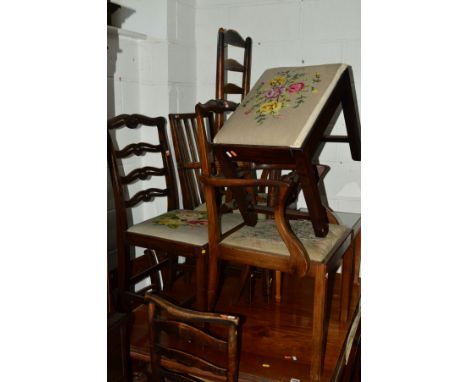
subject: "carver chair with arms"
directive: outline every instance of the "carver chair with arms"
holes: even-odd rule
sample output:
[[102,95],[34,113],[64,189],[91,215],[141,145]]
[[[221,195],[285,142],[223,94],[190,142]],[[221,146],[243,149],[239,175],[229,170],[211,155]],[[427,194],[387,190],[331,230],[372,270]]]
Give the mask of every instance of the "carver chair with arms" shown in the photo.
[[[327,294],[329,275],[335,273],[342,262],[343,255],[351,253],[347,251],[351,241],[351,230],[341,225],[327,223],[328,233],[325,237],[315,236],[309,215],[303,214],[296,210],[288,211],[287,205],[298,196],[298,176],[293,172],[280,180],[248,179],[239,179],[235,170],[235,162],[227,163],[230,159],[228,155],[221,155],[217,152],[213,143],[209,142],[204,132],[202,115],[210,112],[221,113],[234,108],[233,104],[226,101],[211,101],[203,105],[198,103],[196,110],[198,115],[200,154],[202,169],[202,181],[205,187],[205,196],[207,203],[209,232],[208,308],[214,308],[218,291],[218,264],[221,259],[237,263],[264,268],[296,275],[300,277],[311,277],[314,281],[312,329],[313,337],[311,364],[311,377],[315,380],[319,380],[323,364],[327,327],[327,313],[330,309]],[[246,225],[226,237],[221,237],[219,229],[219,213],[215,198],[215,190],[219,187],[230,187],[238,204]],[[274,208],[270,207],[269,211],[274,215],[274,219],[258,220],[252,203],[254,199],[249,196],[245,188],[254,188],[260,186],[272,187],[278,189],[278,199]],[[211,160],[213,150],[220,160],[222,166],[223,176],[215,177],[210,174]]]

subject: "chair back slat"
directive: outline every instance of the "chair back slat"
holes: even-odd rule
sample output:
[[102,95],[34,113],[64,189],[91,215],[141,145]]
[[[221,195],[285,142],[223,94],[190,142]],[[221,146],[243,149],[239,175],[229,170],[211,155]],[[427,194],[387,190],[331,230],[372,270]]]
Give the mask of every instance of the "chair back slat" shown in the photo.
[[150,332],[150,342],[152,375],[153,381],[159,381],[161,377],[168,376],[172,373],[181,379],[173,379],[183,381],[197,381],[204,380],[211,375],[215,377],[215,380],[237,381],[239,364],[238,345],[238,332],[239,318],[234,316],[189,310],[175,305],[160,296],[147,293],[144,300],[148,303],[148,320]]
[[157,345],[157,352],[159,352],[160,356],[166,358],[170,360],[174,360],[186,366],[191,367],[221,376],[226,376],[227,372],[227,368],[220,367],[202,358],[180,350],[171,348],[167,348],[159,345]]
[[225,93],[232,94],[242,94],[244,93],[244,89],[243,88],[231,83],[227,83],[224,87],[224,89]]
[[190,376],[181,374],[171,371],[161,367],[160,370],[160,375],[165,378],[172,382],[206,382],[205,380],[197,378],[193,376]]
[[126,201],[125,205],[128,209],[137,205],[141,202],[149,202],[154,200],[154,198],[159,197],[164,197],[168,195],[168,190],[166,189],[151,188],[144,190],[137,193],[131,198]]
[[158,330],[166,332],[169,335],[175,336],[179,336],[181,339],[186,340],[199,346],[208,346],[213,348],[219,351],[227,351],[227,341],[219,339],[197,328],[198,327],[191,326],[182,322],[172,321],[167,321],[155,320],[154,324],[158,326]]
[[225,31],[224,32],[224,42],[227,44],[234,46],[243,48],[244,46],[245,48],[245,41],[236,30],[227,30]]
[[146,180],[154,176],[163,176],[167,173],[164,168],[158,168],[148,166],[139,168],[132,171],[126,176],[121,176],[121,180],[123,184],[127,185],[139,179],[142,180]]
[[230,71],[243,72],[244,72],[245,68],[244,66],[234,59],[227,59],[225,62],[225,69]]
[[129,157],[133,155],[137,156],[141,156],[148,152],[153,152],[157,153],[162,151],[162,145],[154,145],[146,143],[139,143],[137,144],[131,144],[125,147],[121,150],[115,152],[117,158],[121,159]]

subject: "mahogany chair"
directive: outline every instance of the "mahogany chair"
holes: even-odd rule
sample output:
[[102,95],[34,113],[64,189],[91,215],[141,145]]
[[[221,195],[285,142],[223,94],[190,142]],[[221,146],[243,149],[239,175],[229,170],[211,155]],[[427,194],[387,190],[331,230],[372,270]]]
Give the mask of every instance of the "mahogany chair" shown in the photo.
[[[136,291],[135,284],[146,276],[162,268],[163,262],[155,260],[154,252],[175,258],[181,256],[195,259],[196,269],[195,307],[204,310],[206,303],[206,277],[205,273],[208,242],[207,213],[202,211],[184,210],[179,208],[175,176],[166,131],[166,120],[162,117],[152,118],[137,114],[129,115],[123,114],[108,120],[108,160],[116,208],[118,295],[117,305],[119,311],[130,313],[128,318],[129,354],[132,361],[149,362],[148,328],[146,322],[146,305],[144,305],[144,292],[151,290],[159,294],[161,289],[157,278],[152,280],[157,282]],[[154,199],[159,197],[167,199],[167,212],[158,214],[141,222],[132,222],[131,210],[143,203],[147,203],[148,209],[155,208]],[[223,218],[223,231],[227,232],[243,222],[239,214],[226,214]],[[132,248],[143,248],[144,254],[132,261]]]
[[[196,261],[196,304],[201,310],[204,306],[205,286],[205,260],[208,240],[206,212],[179,209],[176,182],[166,130],[166,121],[163,117],[151,118],[140,115],[121,115],[108,120],[108,159],[116,207],[117,225],[119,289],[124,292],[130,289],[130,273],[129,261],[130,247],[142,247],[175,256],[194,257]],[[167,198],[167,212],[157,215],[136,224],[130,224],[129,210],[142,203],[154,204],[153,200],[158,197]],[[153,143],[144,142],[137,136],[134,142],[121,147],[113,132],[122,129],[135,132],[142,128],[145,137],[152,137]],[[228,231],[242,222],[238,216],[231,214],[223,217],[223,230]],[[152,180],[160,178],[159,184]],[[136,158],[142,158],[139,162]]]
[[239,370],[238,335],[239,318],[234,316],[214,313],[200,312],[182,308],[156,295],[146,294],[145,299],[149,305],[148,314],[148,325],[150,329],[151,367],[151,381],[157,382],[164,381],[237,381]]
[[[198,129],[202,175],[201,179],[205,187],[205,196],[207,204],[209,231],[208,308],[214,308],[218,291],[218,262],[222,260],[294,274],[298,277],[310,277],[314,279],[314,293],[312,326],[314,350],[311,361],[311,379],[319,380],[323,364],[327,327],[327,316],[330,306],[327,296],[328,282],[333,280],[333,275],[341,264],[344,256],[349,256],[349,248],[351,241],[351,230],[339,224],[328,224],[328,233],[324,238],[315,234],[309,214],[302,214],[298,211],[287,211],[287,205],[297,197],[299,176],[293,172],[280,180],[248,179],[239,179],[233,170],[236,165],[232,160],[228,167],[229,155],[218,155],[214,144],[208,141],[204,132],[202,115],[209,112],[220,113],[234,109],[235,105],[226,101],[211,101],[203,105],[198,104],[196,108],[198,119]],[[224,238],[220,236],[218,207],[215,201],[215,190],[219,187],[231,187],[245,221],[246,225]],[[275,187],[278,191],[278,199],[275,207],[270,209],[275,219],[257,220],[255,211],[245,189],[259,186]],[[213,151],[221,161],[224,177],[211,176],[210,168]],[[342,297],[341,304],[349,304]],[[262,208],[267,213],[268,208]]]
[[[184,209],[206,210],[204,191],[203,186],[199,178],[201,174],[201,167],[199,157],[199,145],[198,143],[196,113],[181,113],[179,114],[169,114],[169,118],[175,157],[176,166],[180,184]],[[242,269],[239,293],[239,299],[246,286],[252,289],[252,278],[253,274],[250,267],[246,267]],[[205,127],[208,135],[210,138],[213,134],[215,124],[214,120],[207,117],[205,120]],[[229,194],[227,203],[222,204],[223,211],[228,212],[236,208]],[[259,200],[266,199],[266,194],[259,194],[257,198]],[[226,194],[224,189],[218,197],[222,198],[221,194]],[[251,291],[248,294],[250,299],[252,298]],[[265,295],[268,296],[268,291],[265,289]],[[212,172],[216,172],[215,165]],[[224,203],[226,198],[223,198]]]

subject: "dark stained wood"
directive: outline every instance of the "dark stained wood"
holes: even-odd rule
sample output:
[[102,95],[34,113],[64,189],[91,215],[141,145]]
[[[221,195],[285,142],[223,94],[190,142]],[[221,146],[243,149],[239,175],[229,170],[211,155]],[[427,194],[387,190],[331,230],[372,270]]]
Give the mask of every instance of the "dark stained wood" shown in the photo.
[[[128,218],[130,209],[140,203],[152,203],[155,197],[164,197],[167,201],[167,210],[173,210],[179,207],[178,193],[174,169],[171,157],[166,128],[166,120],[162,117],[152,118],[137,114],[130,115],[124,114],[108,119],[108,160],[115,202],[117,231],[118,269],[118,289],[120,293],[119,310],[127,312],[131,311],[127,291],[131,291],[134,284],[138,281],[132,273],[130,256],[132,247],[140,247],[152,250],[146,253],[147,256],[162,255],[195,257],[200,273],[196,275],[198,288],[196,289],[197,305],[203,309],[205,296],[205,280],[204,271],[206,246],[194,246],[161,237],[150,236],[127,232],[132,223]],[[115,140],[114,131],[127,128],[133,130],[143,127],[154,128],[154,142],[146,142],[134,141],[121,148]],[[159,154],[163,167],[149,166],[143,166],[130,172],[124,173],[123,161],[130,160],[135,156],[143,156],[149,152]],[[164,189],[148,188],[145,180],[157,176],[162,177],[166,186]],[[138,181],[143,189],[132,195],[128,189],[128,185],[137,186]],[[161,265],[149,264],[150,270],[157,270],[163,267],[164,261]],[[142,276],[146,274],[138,271]]]
[[[349,66],[342,74],[318,116],[314,124],[310,129],[301,148],[277,147],[241,145],[229,144],[231,145],[213,144],[213,150],[218,157],[223,153],[232,151],[236,152],[236,160],[264,164],[289,165],[294,164],[301,178],[301,185],[316,235],[323,236],[327,233],[327,223],[325,211],[321,206],[320,195],[316,186],[316,177],[313,173],[312,164],[320,147],[330,134],[330,130],[333,126],[330,123],[336,116],[338,110],[342,109],[345,117],[347,132],[347,137],[350,147],[352,158],[360,161],[360,126],[359,117],[352,77],[352,71]],[[205,112],[208,108],[202,108]]]
[[[221,27],[218,31],[217,64],[216,79],[216,88],[215,99],[227,99],[228,94],[241,94],[243,99],[250,89],[251,57],[252,51],[252,41],[250,37],[248,37],[244,40],[236,30],[226,30]],[[229,45],[245,49],[244,50],[244,60],[243,65],[232,59],[228,58],[229,50]],[[228,71],[242,72],[242,82],[240,86],[228,82]]]
[[198,156],[198,139],[196,129],[196,117],[195,113],[185,113],[181,114],[169,114],[169,118],[176,161],[184,208],[189,209],[194,209],[205,202],[202,186],[198,179],[200,172],[200,166]]
[[[237,381],[238,371],[238,343],[237,328],[239,324],[238,317],[213,313],[199,312],[181,308],[158,296],[147,294],[144,299],[149,303],[148,318],[150,333],[150,351],[152,375],[152,381],[159,381],[162,376],[178,375],[193,381],[193,377],[204,376],[208,373],[223,377],[224,381]],[[213,334],[218,326],[226,333],[223,339]],[[178,365],[178,367],[171,367],[171,365]],[[219,363],[218,359],[224,361]]]
[[128,372],[129,366],[128,359],[128,348],[127,346],[128,342],[126,328],[127,323],[125,314],[113,312],[114,313],[108,313],[107,322],[107,368],[108,382],[128,382]]
[[[237,295],[239,284],[237,270],[231,269],[224,282],[215,309],[218,313],[238,316],[240,320],[239,333],[241,337],[239,376],[239,381],[279,381],[290,382],[291,377],[303,381],[310,381],[310,358],[312,354],[312,312],[314,301],[313,286],[314,280],[310,278],[297,278],[285,273],[283,282],[284,286],[281,304],[273,304],[265,302],[260,293],[253,293],[251,303],[238,300]],[[350,329],[355,321],[359,324],[358,308],[360,299],[360,285],[353,284],[350,318],[346,324],[340,321],[340,305],[341,277],[337,274],[330,303],[331,308],[321,381],[326,382],[339,382],[344,374],[360,364],[358,347],[360,335],[358,330],[354,336]],[[132,336],[139,336],[140,341],[131,340],[135,344],[139,343],[139,354],[147,353],[144,360],[149,361],[149,343],[147,334],[146,311],[140,310],[137,315],[137,322],[134,326]],[[178,279],[174,286],[174,290],[180,289],[181,294],[191,286]],[[349,339],[354,344],[346,365],[346,343]],[[172,366],[181,366],[173,363]],[[257,284],[257,289],[262,287]]]
[[[198,104],[196,108],[200,149],[200,159],[203,175],[200,180],[204,183],[209,225],[209,253],[207,306],[211,310],[215,305],[218,292],[219,270],[219,260],[225,260],[245,265],[255,266],[291,274],[299,278],[306,276],[314,279],[313,290],[314,301],[311,316],[313,322],[311,343],[313,351],[309,359],[310,365],[310,379],[319,381],[322,373],[327,330],[327,313],[330,309],[327,299],[327,288],[333,288],[333,279],[330,275],[335,273],[342,261],[343,256],[350,256],[353,252],[347,250],[351,243],[351,229],[336,245],[333,252],[322,262],[311,261],[304,246],[291,229],[285,211],[293,194],[297,193],[299,178],[303,189],[309,193],[306,198],[310,207],[314,208],[313,213],[308,212],[317,236],[326,236],[328,227],[327,213],[318,196],[319,173],[310,160],[311,150],[296,150],[293,154],[298,170],[297,174],[278,180],[239,179],[236,175],[236,161],[240,160],[236,148],[232,149],[237,153],[234,160],[224,150],[208,141],[202,116],[209,112],[220,114],[233,107],[227,101],[212,101],[204,105]],[[274,212],[276,227],[289,252],[289,256],[281,256],[266,252],[227,245],[222,242],[219,227],[219,213],[215,197],[216,187],[228,187],[232,190],[246,224],[256,225],[256,216],[253,210],[248,208],[246,188],[267,185],[278,188],[278,198]],[[223,177],[213,177],[211,171],[211,155],[213,149],[221,164]],[[347,308],[348,301],[340,301]]]

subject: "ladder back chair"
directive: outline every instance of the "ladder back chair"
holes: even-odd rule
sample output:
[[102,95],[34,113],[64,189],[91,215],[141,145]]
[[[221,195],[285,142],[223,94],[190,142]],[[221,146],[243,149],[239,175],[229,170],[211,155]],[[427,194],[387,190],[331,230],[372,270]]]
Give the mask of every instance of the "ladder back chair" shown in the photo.
[[[152,272],[160,270],[163,264],[155,260],[154,252],[176,258],[180,256],[195,259],[196,269],[195,307],[201,310],[205,308],[206,282],[205,268],[208,245],[207,212],[179,209],[175,175],[166,130],[166,120],[162,117],[152,118],[137,114],[123,114],[108,120],[108,159],[116,211],[117,243],[117,272],[118,310],[129,313],[130,359],[150,362],[146,308],[144,301],[144,292],[151,290],[157,294],[161,289],[158,282],[140,290],[135,290],[134,284]],[[132,223],[131,210],[142,203],[154,208],[154,199],[159,197],[167,199],[167,212],[158,214],[141,222]],[[243,222],[238,215],[230,214],[223,217],[223,230],[227,232]],[[137,247],[144,249],[144,255],[131,262],[132,250]]]
[[[243,38],[236,30],[219,28],[218,33],[216,75],[216,88],[215,99],[229,100],[230,95],[240,95],[241,101],[247,95],[250,90],[252,55],[252,41],[251,37]],[[265,187],[259,187],[256,197],[266,203],[274,203],[272,190],[269,190]],[[263,168],[261,174],[261,178],[266,179],[278,179],[281,175],[281,169],[278,168],[274,169]],[[278,303],[281,299],[281,275],[278,271],[274,276],[276,287],[275,299]],[[270,297],[270,276],[268,271],[263,273],[266,295],[268,302]],[[247,281],[251,282],[253,274],[251,268],[245,268],[241,276],[243,286]],[[239,48],[243,55],[242,64],[231,56],[232,48]],[[239,85],[235,84],[230,77],[230,73],[238,72],[241,76]],[[216,115],[217,121],[216,133],[221,127],[226,116],[224,115]],[[254,169],[249,176],[254,176]],[[252,289],[252,284],[248,286]]]
[[[351,242],[351,230],[339,224],[328,224],[328,234],[324,237],[320,237],[314,233],[309,214],[292,210],[288,216],[287,205],[297,197],[299,176],[294,172],[280,180],[248,179],[239,179],[232,169],[236,167],[233,160],[228,167],[229,156],[216,150],[216,145],[208,141],[203,129],[203,118],[198,118],[198,127],[202,173],[202,181],[205,187],[205,196],[207,203],[209,231],[208,308],[214,308],[218,291],[218,262],[222,260],[294,274],[298,277],[310,277],[314,279],[312,330],[313,336],[311,367],[311,379],[319,380],[323,365],[327,328],[327,315],[330,311],[330,302],[327,298],[327,289],[332,290],[328,283],[333,281],[333,275],[341,264],[344,255],[349,256],[348,248]],[[219,212],[215,200],[215,191],[217,187],[230,187],[238,203],[246,225],[222,239],[219,229]],[[257,220],[255,209],[250,206],[252,199],[248,200],[245,188],[259,186],[275,187],[278,191],[278,199],[273,209],[274,219]],[[223,113],[227,110],[233,110],[234,105],[226,101],[211,101],[203,105],[198,103],[196,109],[200,116],[208,112]],[[224,176],[214,177],[209,171],[212,152],[220,159]],[[341,298],[341,305],[349,303]]]
[[[196,307],[203,309],[205,302],[205,260],[208,239],[206,213],[179,208],[176,182],[166,130],[166,121],[164,117],[150,118],[139,114],[128,115],[124,114],[108,120],[108,159],[116,207],[118,254],[118,278],[119,290],[125,292],[130,290],[130,247],[139,247],[174,256],[193,257],[196,262]],[[152,217],[133,225],[129,217],[130,210],[141,203],[147,203],[151,205],[157,197],[167,198],[167,212]],[[131,143],[128,137],[125,147],[119,143],[115,133],[120,130],[139,131],[145,135],[136,136]],[[223,227],[227,231],[238,225],[241,220],[235,216],[227,216],[223,221]],[[152,143],[146,142],[139,136],[152,137]],[[154,183],[153,179],[159,179],[163,186]],[[122,138],[131,136],[127,133],[122,133]],[[126,306],[125,298],[120,304]],[[129,170],[132,163],[135,169]],[[126,165],[126,161],[131,161],[130,165]],[[149,133],[153,129],[153,134]]]
[[[239,94],[242,100],[250,89],[251,64],[252,46],[252,39],[248,37],[244,39],[237,31],[229,29],[220,28],[218,31],[216,81],[216,90],[215,99],[228,99],[228,94]],[[229,46],[237,47],[243,49],[244,51],[242,64],[233,58],[229,58]],[[241,73],[241,86],[229,82],[228,72],[236,72]]]
[[156,295],[146,294],[145,299],[149,305],[148,312],[148,324],[150,332],[151,366],[151,381],[155,382],[168,381],[234,381],[238,381],[239,363],[238,334],[239,318],[234,316],[214,313],[200,312],[182,308]]

